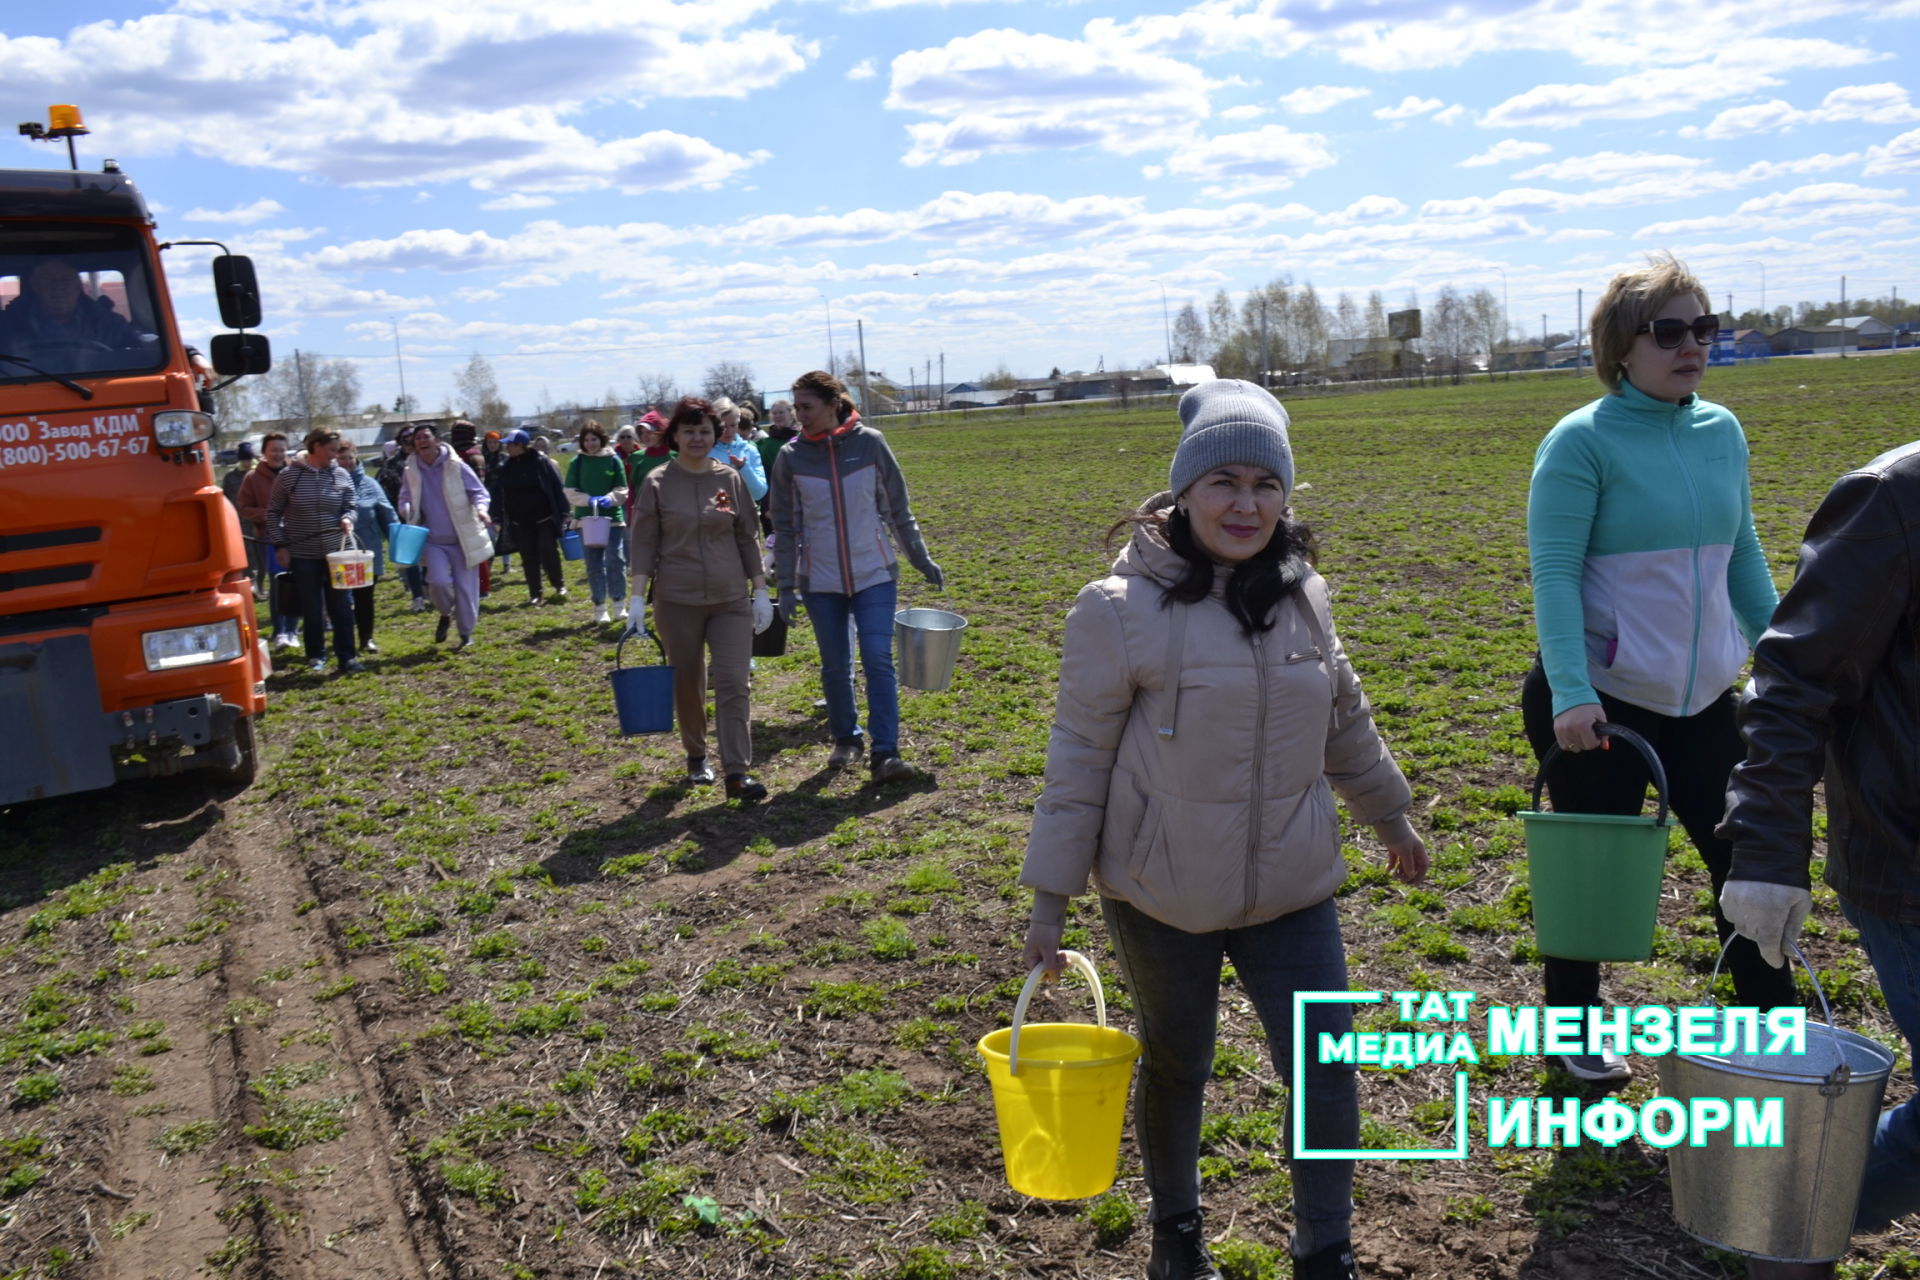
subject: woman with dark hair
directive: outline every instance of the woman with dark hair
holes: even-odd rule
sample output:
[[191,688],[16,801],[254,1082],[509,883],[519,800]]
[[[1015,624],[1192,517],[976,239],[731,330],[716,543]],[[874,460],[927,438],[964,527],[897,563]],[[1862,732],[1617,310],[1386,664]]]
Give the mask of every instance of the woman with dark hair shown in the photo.
[[334,451],[342,439],[338,431],[316,427],[305,436],[304,452],[285,467],[276,478],[266,511],[267,540],[285,556],[302,614],[305,657],[311,670],[320,671],[326,667],[326,630],[330,623],[340,672],[362,671],[357,655],[352,600],[346,591],[331,586],[326,555],[341,548],[355,526],[355,487],[352,478],[335,462]]
[[355,533],[361,547],[373,554],[372,569],[373,582],[350,591],[359,650],[366,653],[378,653],[378,647],[374,637],[375,626],[376,584],[383,578],[386,559],[384,544],[392,527],[398,523],[398,515],[380,485],[362,467],[358,459],[357,446],[344,437],[337,446],[335,460],[348,475],[354,487]]
[[505,437],[505,459],[492,486],[499,512],[498,521],[510,528],[513,543],[519,548],[531,606],[543,605],[542,572],[553,588],[556,601],[567,598],[557,541],[569,517],[569,508],[560,480],[551,466],[532,450],[528,431],[515,429]]
[[675,711],[688,760],[688,780],[708,785],[714,781],[706,744],[706,682],[710,653],[719,746],[728,798],[759,800],[768,789],[749,774],[752,752],[749,696],[752,636],[770,626],[773,615],[760,554],[754,505],[740,473],[713,458],[719,423],[708,401],[687,396],[676,405],[664,434],[675,458],[647,475],[636,498],[632,540],[632,609],[629,634],[644,631],[650,582],[655,621],[675,677]]
[[[1545,778],[1555,811],[1636,815],[1644,805],[1650,772],[1639,752],[1619,746],[1600,752],[1595,723],[1623,725],[1649,742],[1667,774],[1670,805],[1707,866],[1716,899],[1731,866],[1732,846],[1713,832],[1725,808],[1730,772],[1744,758],[1732,687],[1753,643],[1764,631],[1779,599],[1752,522],[1745,436],[1734,414],[1696,394],[1719,323],[1703,286],[1678,260],[1660,256],[1610,282],[1591,316],[1595,371],[1608,393],[1559,421],[1537,448],[1529,495],[1528,530],[1539,654],[1521,690],[1524,730],[1539,759],[1558,744],[1563,754]],[[1797,1005],[1792,972],[1770,967],[1749,939],[1737,938],[1726,956],[1740,1005]],[[1546,1005],[1592,1008],[1600,1003],[1599,963],[1543,955]],[[1611,1084],[1631,1078],[1625,1059],[1612,1051],[1560,1056],[1557,1063],[1578,1080]],[[1733,932],[1716,903],[1714,917],[1723,943]]]
[[[899,756],[899,703],[892,644],[899,569],[894,544],[937,590],[944,586],[943,572],[928,553],[911,509],[903,476],[883,434],[863,426],[845,387],[829,373],[816,370],[803,375],[792,385],[793,407],[802,431],[777,456],[769,489],[782,612],[792,621],[802,600],[813,621],[822,664],[822,682],[834,744],[828,763],[838,769],[858,762],[871,736],[870,778],[876,782],[911,781],[920,775]],[[862,728],[854,695],[849,619],[855,628],[866,684],[869,723]]]
[[[1144,1043],[1134,1113],[1154,1223],[1150,1280],[1218,1278],[1202,1234],[1198,1164],[1205,1086],[1211,1075],[1223,961],[1230,961],[1266,1032],[1275,1069],[1305,1106],[1307,1144],[1318,1150],[1358,1148],[1359,1116],[1352,1067],[1306,1054],[1305,1078],[1292,1078],[1295,991],[1347,991],[1348,981],[1334,893],[1347,877],[1333,792],[1385,847],[1388,867],[1405,883],[1420,880],[1429,864],[1425,845],[1406,820],[1411,790],[1375,729],[1368,704],[1333,628],[1326,586],[1313,567],[1311,535],[1287,507],[1294,474],[1285,411],[1265,390],[1229,379],[1195,386],[1178,405],[1183,428],[1168,487],[1131,515],[1132,535],[1109,576],[1082,589],[1067,619],[1046,772],[1020,882],[1035,891],[1024,962],[1057,973],[1067,903],[1093,880]],[[1352,1161],[1289,1158],[1294,1196],[1293,1275],[1304,1280],[1349,1280],[1357,1274],[1350,1247]],[[1349,1005],[1317,1002],[1304,1009],[1307,1047],[1351,1030]]]
[[612,521],[610,534],[605,544],[584,546],[589,585],[597,623],[608,623],[608,597],[618,606],[617,618],[624,620],[628,617],[627,588],[627,527],[625,509],[628,492],[624,459],[611,450],[609,437],[597,421],[589,419],[576,436],[580,452],[568,464],[564,485],[576,519],[595,515]]
[[243,479],[237,499],[240,518],[252,529],[261,547],[261,557],[268,584],[268,608],[274,650],[297,648],[301,643],[293,631],[300,621],[284,554],[275,548],[267,538],[266,512],[277,478],[286,465],[287,436],[275,430],[262,436],[260,462]]

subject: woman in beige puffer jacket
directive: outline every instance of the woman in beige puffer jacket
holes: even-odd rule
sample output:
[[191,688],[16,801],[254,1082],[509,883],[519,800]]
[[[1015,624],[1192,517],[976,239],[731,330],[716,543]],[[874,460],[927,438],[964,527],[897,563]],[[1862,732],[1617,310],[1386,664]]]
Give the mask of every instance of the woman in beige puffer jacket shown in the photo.
[[[1358,1147],[1358,1112],[1351,1068],[1309,1060],[1304,1081],[1291,1081],[1293,992],[1348,989],[1333,894],[1346,876],[1333,797],[1336,789],[1356,820],[1372,825],[1402,881],[1425,875],[1427,851],[1406,820],[1410,789],[1374,727],[1369,707],[1332,626],[1325,584],[1309,563],[1310,536],[1286,507],[1294,477],[1284,409],[1260,387],[1230,380],[1201,384],[1181,399],[1182,436],[1167,491],[1142,505],[1111,576],[1083,588],[1068,617],[1047,770],[1020,882],[1036,891],[1025,960],[1057,973],[1066,902],[1093,881],[1135,1009],[1144,1050],[1134,1113],[1155,1225],[1149,1280],[1217,1277],[1202,1240],[1197,1163],[1205,1084],[1211,1073],[1222,962],[1230,959],[1266,1030],[1277,1070],[1306,1100],[1308,1141],[1315,1150]],[[1293,1164],[1295,1277],[1356,1277],[1349,1243],[1352,1161],[1314,1159]],[[1307,1005],[1308,1047],[1352,1027],[1347,1004]]]

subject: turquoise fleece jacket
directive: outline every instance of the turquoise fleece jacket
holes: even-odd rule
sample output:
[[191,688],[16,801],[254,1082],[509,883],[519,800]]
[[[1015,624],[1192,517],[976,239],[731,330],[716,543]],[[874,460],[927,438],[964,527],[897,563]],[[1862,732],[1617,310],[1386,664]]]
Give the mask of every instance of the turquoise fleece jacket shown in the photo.
[[1537,450],[1529,495],[1528,530],[1538,640],[1556,714],[1598,700],[1595,690],[1672,717],[1697,714],[1729,688],[1779,600],[1752,523],[1745,434],[1731,411],[1693,395],[1679,405],[1656,400],[1623,382],[1621,389],[1570,414],[1549,431]]

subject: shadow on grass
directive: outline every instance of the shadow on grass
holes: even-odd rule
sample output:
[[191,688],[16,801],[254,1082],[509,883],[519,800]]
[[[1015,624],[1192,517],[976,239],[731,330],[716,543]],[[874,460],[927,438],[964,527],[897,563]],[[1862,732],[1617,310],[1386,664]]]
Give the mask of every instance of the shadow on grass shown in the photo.
[[[828,790],[843,771],[824,767],[826,753],[813,726],[770,726],[756,733],[756,754],[767,760],[783,750],[817,749],[822,766],[793,786],[776,789],[762,802],[728,801],[722,783],[693,785],[682,775],[648,786],[633,809],[604,823],[571,832],[541,865],[558,884],[586,883],[608,878],[668,873],[697,874],[729,866],[754,843],[765,841],[780,849],[793,849],[830,834],[851,818],[864,817],[887,810],[914,795],[938,790],[938,779],[927,774],[914,781],[878,785],[866,779],[864,763],[850,772],[862,782],[854,792]],[[705,799],[696,808],[683,807],[691,796]]]
[[24,802],[0,810],[0,911],[30,904],[71,885],[114,863],[131,862],[143,868],[162,858],[188,850],[226,817],[223,800],[234,791],[192,773],[170,778],[139,779],[118,784],[110,791],[83,792],[46,800]]

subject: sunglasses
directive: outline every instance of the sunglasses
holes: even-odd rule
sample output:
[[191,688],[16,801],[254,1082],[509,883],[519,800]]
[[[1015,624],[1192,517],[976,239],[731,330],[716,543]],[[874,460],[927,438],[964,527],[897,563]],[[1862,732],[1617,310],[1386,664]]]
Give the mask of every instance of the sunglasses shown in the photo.
[[1710,347],[1717,336],[1720,326],[1718,314],[1706,314],[1691,322],[1668,318],[1649,321],[1635,330],[1636,335],[1651,333],[1659,348],[1670,350],[1679,348],[1690,331],[1698,345]]

